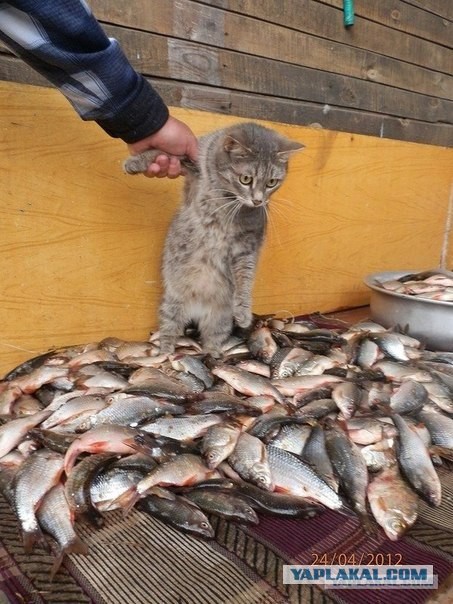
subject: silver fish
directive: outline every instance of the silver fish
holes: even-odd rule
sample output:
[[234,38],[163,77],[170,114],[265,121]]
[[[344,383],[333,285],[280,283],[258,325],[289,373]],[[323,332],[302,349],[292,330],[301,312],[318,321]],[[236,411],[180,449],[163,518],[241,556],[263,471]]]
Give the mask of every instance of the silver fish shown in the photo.
[[326,440],[326,447],[335,472],[339,479],[340,486],[346,494],[353,508],[365,524],[367,524],[366,493],[368,482],[368,473],[366,464],[358,447],[338,424],[330,423],[326,428],[325,434]]
[[199,415],[170,418],[160,418],[152,422],[144,424],[139,428],[144,431],[150,433],[167,437],[181,441],[189,441],[200,437],[204,435],[210,426],[223,422],[221,415],[209,414],[206,415]]
[[283,404],[285,400],[281,393],[273,386],[269,380],[255,374],[251,374],[238,368],[226,365],[215,364],[217,365],[212,369],[212,373],[222,379],[230,385],[237,391],[250,396],[263,395],[267,395],[272,397],[278,402]]
[[262,361],[254,359],[243,359],[236,363],[236,365],[239,369],[247,371],[251,373],[255,373],[262,376],[266,378],[270,378],[271,372],[270,366]]
[[132,487],[138,484],[138,483],[157,464],[154,463],[146,470],[136,467],[123,467],[113,464],[97,474],[90,482],[89,493],[91,501],[95,508],[101,513],[119,508],[119,504],[115,503],[118,499]]
[[356,363],[363,369],[370,369],[383,355],[382,351],[377,344],[368,338],[363,338],[358,347],[356,358]]
[[215,533],[207,517],[195,504],[184,497],[176,495],[167,498],[151,495],[139,500],[138,509],[184,532],[208,539],[213,538]]
[[275,485],[275,491],[281,492],[306,498],[319,502],[331,509],[338,510],[343,507],[343,502],[335,491],[323,480],[314,471],[309,465],[305,463],[297,456],[282,449],[268,445],[267,448],[268,457],[272,475],[272,479]]
[[338,363],[334,360],[325,355],[317,354],[318,355],[313,355],[310,359],[301,364],[296,370],[294,375],[298,376],[311,375],[321,375],[327,370],[337,366]]
[[363,417],[357,416],[346,421],[345,423],[348,435],[354,443],[361,445],[368,445],[376,443],[380,441],[384,438],[389,438],[395,436],[397,432],[392,422],[388,424],[375,417]]
[[376,443],[362,447],[360,451],[370,472],[376,472],[397,463],[396,454],[394,447],[394,439],[383,439]]
[[424,383],[433,381],[432,375],[427,371],[411,365],[388,360],[380,360],[372,366],[372,369],[381,371],[385,376],[394,382],[398,383],[410,379]]
[[52,536],[58,545],[59,551],[51,570],[50,578],[51,582],[58,571],[65,555],[72,553],[87,555],[89,551],[88,545],[82,541],[75,531],[72,514],[70,510],[67,502],[63,485],[59,482],[46,493],[37,512],[37,516],[40,527],[47,533]]
[[439,478],[433,465],[429,454],[425,446],[417,433],[410,428],[401,416],[394,414],[392,418],[398,430],[399,434],[398,461],[402,471],[415,490],[430,504],[434,506],[439,506],[441,502],[441,486]]
[[238,522],[257,525],[259,521],[257,514],[244,498],[235,493],[218,491],[210,488],[195,488],[184,495],[206,513],[213,513],[221,517],[234,522]]
[[343,381],[341,378],[331,375],[320,375],[318,376],[297,376],[286,378],[273,379],[271,382],[284,396],[291,396],[314,389],[333,385]]
[[417,418],[425,424],[430,434],[433,444],[439,446],[448,448],[453,450],[453,419],[436,410],[434,407],[426,406],[417,413]]
[[116,360],[114,355],[106,349],[97,349],[84,352],[77,355],[68,361],[67,366],[72,369],[80,367],[83,365],[86,365],[102,361],[112,361]]
[[313,356],[313,353],[302,348],[298,348],[284,347],[277,351],[273,357],[270,364],[271,370],[271,375],[272,379],[285,378],[293,376],[302,365]]
[[209,427],[200,444],[200,450],[207,466],[211,469],[215,469],[223,461],[233,452],[241,433],[241,429],[234,425],[222,424],[218,424]]
[[203,382],[206,388],[208,389],[212,387],[214,382],[213,376],[201,359],[191,355],[187,355],[175,354],[170,357],[170,362],[173,368],[179,371],[185,371],[193,375]]
[[270,467],[268,463],[266,449],[261,440],[247,433],[241,433],[239,437],[235,448],[228,458],[228,462],[231,466],[241,477],[266,490],[273,490],[273,486]]
[[269,327],[263,326],[254,329],[250,335],[247,342],[248,347],[253,357],[259,360],[261,360],[268,364],[270,363],[278,348],[277,344],[272,336],[272,333]]
[[453,414],[453,390],[446,385],[442,380],[435,376],[432,376],[433,378],[431,382],[424,384],[427,391],[429,399],[437,405],[441,409],[449,414]]
[[67,478],[65,485],[65,495],[71,512],[76,516],[84,515],[95,519],[97,514],[90,497],[90,485],[94,477],[117,458],[116,453],[107,452],[90,455],[83,459],[73,467]]
[[368,337],[378,345],[381,350],[385,353],[385,355],[396,361],[409,361],[410,359],[400,338],[399,339],[399,334],[387,332],[388,333],[376,334],[370,334]]
[[324,430],[318,423],[311,430],[302,452],[302,459],[313,468],[316,473],[337,493],[339,488],[338,480],[334,473],[333,467],[327,452]]
[[60,406],[41,424],[41,428],[46,429],[54,428],[54,427],[71,421],[76,418],[85,417],[106,407],[107,403],[103,397],[94,395],[88,395],[84,396],[79,396],[72,398]]
[[[184,407],[171,402],[156,398],[130,395],[125,398],[112,401],[109,406],[88,417],[78,428],[80,430],[85,430],[105,424],[113,424],[125,426],[135,427],[146,421],[149,422],[163,415],[170,414],[174,416],[181,415],[186,411]],[[108,396],[106,401],[109,402]]]
[[372,513],[378,523],[384,530],[388,538],[393,541],[398,540],[415,523],[418,513],[418,497],[401,477],[397,465],[392,465],[384,469],[369,483],[367,494]]
[[211,478],[220,478],[218,471],[206,467],[199,456],[191,454],[182,454],[159,465],[133,487],[120,496],[116,502],[127,512],[133,507],[138,500],[148,494],[154,486],[190,486]]
[[37,510],[47,492],[58,483],[62,474],[64,459],[62,455],[46,449],[40,449],[26,459],[17,472],[13,486],[14,508],[22,529],[23,534],[24,548],[27,553],[31,551],[34,544],[40,537],[41,533],[36,515]]
[[420,409],[421,409],[428,399],[428,392],[424,385],[412,379],[408,379],[399,386],[390,397],[390,406],[397,414],[411,413]]
[[332,392],[332,398],[341,412],[343,416],[347,419],[351,418],[354,414],[360,403],[362,395],[362,390],[355,384],[351,382],[344,382],[334,386]]
[[282,426],[278,434],[273,438],[269,444],[281,448],[301,456],[312,429],[310,425],[287,424]]
[[45,409],[33,415],[28,415],[20,418],[14,419],[0,427],[0,459],[15,448],[26,436],[29,430],[40,424],[43,421],[49,416],[51,412]]
[[135,449],[127,443],[134,443],[135,436],[138,434],[137,430],[128,427],[112,425],[107,424],[96,427],[86,432],[75,439],[69,447],[65,455],[64,464],[64,471],[68,476],[79,454],[84,452],[97,453],[103,452],[124,453],[136,453]]

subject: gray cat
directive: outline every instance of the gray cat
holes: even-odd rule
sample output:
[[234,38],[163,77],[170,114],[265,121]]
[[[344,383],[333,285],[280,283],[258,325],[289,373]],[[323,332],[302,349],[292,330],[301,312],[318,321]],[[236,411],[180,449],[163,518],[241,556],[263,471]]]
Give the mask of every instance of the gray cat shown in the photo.
[[287,139],[274,131],[254,123],[243,123],[213,132],[200,138],[198,166],[187,173],[182,205],[171,223],[165,242],[162,261],[162,272],[164,291],[159,310],[160,348],[163,353],[173,353],[177,339],[184,333],[185,326],[192,322],[197,323],[204,352],[221,357],[221,346],[231,333],[234,324],[245,329],[252,321],[252,289],[258,255],[265,236],[270,196],[278,190],[287,173],[288,159],[291,153],[304,147],[300,143]]

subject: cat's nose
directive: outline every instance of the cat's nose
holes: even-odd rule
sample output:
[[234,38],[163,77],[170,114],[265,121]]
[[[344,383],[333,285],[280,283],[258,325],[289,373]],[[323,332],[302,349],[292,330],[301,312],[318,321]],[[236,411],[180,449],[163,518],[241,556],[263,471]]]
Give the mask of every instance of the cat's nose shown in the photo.
[[261,199],[263,198],[254,198],[252,201],[253,205],[257,207],[258,206],[262,205],[263,200]]

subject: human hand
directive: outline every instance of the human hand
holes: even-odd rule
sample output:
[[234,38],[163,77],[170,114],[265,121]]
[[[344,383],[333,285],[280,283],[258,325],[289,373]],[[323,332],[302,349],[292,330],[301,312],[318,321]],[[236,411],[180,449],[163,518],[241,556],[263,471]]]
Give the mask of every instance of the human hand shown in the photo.
[[156,132],[142,140],[128,145],[129,150],[132,155],[136,155],[151,149],[158,149],[165,152],[157,157],[148,167],[145,176],[163,178],[161,177],[175,178],[184,173],[184,169],[181,165],[180,158],[187,155],[191,160],[196,161],[198,152],[198,142],[191,130],[186,124],[170,116],[162,128]]

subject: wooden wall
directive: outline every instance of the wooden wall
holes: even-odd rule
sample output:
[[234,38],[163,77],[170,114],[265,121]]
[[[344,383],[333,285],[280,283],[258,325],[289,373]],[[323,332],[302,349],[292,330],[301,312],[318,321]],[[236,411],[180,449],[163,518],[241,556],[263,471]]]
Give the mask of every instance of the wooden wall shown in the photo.
[[[82,122],[64,98],[55,89],[2,82],[0,86],[0,374],[24,360],[51,347],[97,340],[109,335],[142,340],[156,325],[156,310],[161,291],[159,264],[164,235],[179,201],[181,182],[124,175],[120,166],[127,149],[121,141],[109,139],[95,124]],[[442,257],[453,266],[450,207],[453,178],[453,149],[286,124],[263,122],[307,146],[292,158],[288,180],[272,200],[270,225],[254,289],[254,310],[259,313],[297,314],[366,305],[370,295],[362,280],[365,275],[381,270],[420,269],[439,266]],[[180,108],[173,113],[188,123],[198,135],[237,121],[237,117]]]
[[[449,0],[363,0],[355,1],[356,23],[348,29],[343,26],[342,0],[152,0],[91,0],[90,5],[110,35],[118,39],[135,67],[151,79],[168,103],[176,106],[299,125],[319,124],[328,129],[453,147],[453,3]],[[42,79],[4,49],[0,59],[0,79],[43,84]]]

